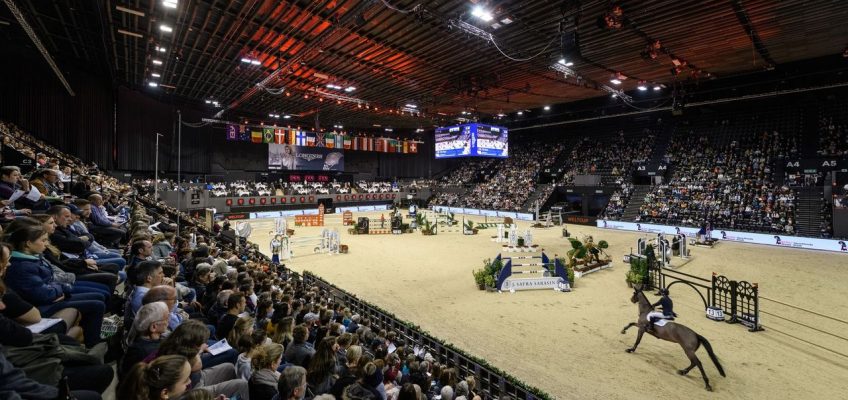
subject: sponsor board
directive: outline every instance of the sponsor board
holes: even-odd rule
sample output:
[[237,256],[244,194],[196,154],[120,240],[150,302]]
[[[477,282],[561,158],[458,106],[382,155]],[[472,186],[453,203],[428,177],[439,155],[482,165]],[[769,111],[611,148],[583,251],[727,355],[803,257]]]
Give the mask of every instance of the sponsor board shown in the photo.
[[567,215],[563,216],[563,223],[585,225],[595,226],[597,220],[595,217],[575,215]]
[[[848,253],[848,248],[845,241],[825,239],[791,236],[713,229],[711,238],[719,240],[804,249]],[[600,228],[651,233],[659,233],[671,235],[682,233],[688,237],[695,237],[699,229],[695,227],[681,227],[664,225],[615,221],[598,220],[595,225]]]
[[506,279],[503,283],[501,289],[502,291],[519,290],[528,290],[535,289],[554,288],[559,287],[566,282],[562,277],[544,277],[542,278],[532,278]]
[[346,211],[356,212],[373,211],[384,211],[389,210],[389,205],[382,205],[362,206],[340,207],[336,207],[335,210],[336,213],[342,213]]
[[451,207],[443,206],[431,206],[432,210],[439,213],[444,212],[459,214],[498,217],[509,217],[515,220],[533,221],[533,214],[491,210],[484,210],[468,208]]

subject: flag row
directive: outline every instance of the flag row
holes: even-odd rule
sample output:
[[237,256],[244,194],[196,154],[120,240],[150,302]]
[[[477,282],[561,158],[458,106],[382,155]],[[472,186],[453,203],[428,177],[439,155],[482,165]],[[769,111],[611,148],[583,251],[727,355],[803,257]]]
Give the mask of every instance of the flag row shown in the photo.
[[299,146],[334,148],[347,150],[368,151],[391,153],[417,153],[420,142],[411,140],[379,137],[354,136],[333,132],[311,132],[294,129],[274,127],[256,128],[249,128],[243,125],[228,124],[226,128],[226,137],[228,141],[240,141],[256,143],[266,143],[287,144]]

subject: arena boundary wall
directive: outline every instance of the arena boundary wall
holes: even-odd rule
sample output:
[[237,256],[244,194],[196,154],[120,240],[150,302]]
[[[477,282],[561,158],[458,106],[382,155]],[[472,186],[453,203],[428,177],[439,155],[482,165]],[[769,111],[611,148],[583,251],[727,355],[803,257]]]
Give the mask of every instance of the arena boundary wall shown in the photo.
[[[792,248],[834,252],[848,254],[848,242],[839,240],[814,238],[734,231],[729,230],[713,229],[712,234],[714,240],[774,246]],[[699,227],[661,225],[655,224],[615,221],[599,220],[595,223],[598,228],[649,233],[660,233],[668,235],[684,234],[688,238],[695,238]]]

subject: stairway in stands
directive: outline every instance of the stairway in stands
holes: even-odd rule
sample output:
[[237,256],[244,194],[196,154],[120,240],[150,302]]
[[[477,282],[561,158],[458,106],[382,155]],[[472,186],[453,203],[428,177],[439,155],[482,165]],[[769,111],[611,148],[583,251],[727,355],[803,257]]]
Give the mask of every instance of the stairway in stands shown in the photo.
[[823,188],[819,187],[806,187],[797,189],[795,217],[796,218],[795,231],[797,235],[804,236],[818,237],[820,234],[821,212]]
[[622,214],[621,221],[634,221],[639,215],[640,207],[644,204],[645,196],[650,192],[651,186],[649,185],[635,185],[629,201]]
[[[532,208],[533,204],[542,194],[547,192],[551,184],[536,184],[536,189],[527,199],[523,204],[521,208],[524,212],[535,212],[535,209]],[[544,199],[539,209],[545,209],[545,204],[550,197],[550,192],[547,195],[548,198]]]

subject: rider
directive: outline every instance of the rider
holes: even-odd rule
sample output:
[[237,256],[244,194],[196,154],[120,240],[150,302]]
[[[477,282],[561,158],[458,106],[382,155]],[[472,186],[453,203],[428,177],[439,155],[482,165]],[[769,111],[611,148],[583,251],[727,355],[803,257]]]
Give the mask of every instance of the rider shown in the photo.
[[663,288],[659,291],[661,296],[660,300],[652,305],[652,307],[660,306],[663,311],[653,311],[647,314],[647,318],[649,323],[648,327],[648,331],[653,331],[654,327],[654,323],[661,319],[673,320],[678,315],[673,310],[673,303],[669,296],[669,292],[667,288]]

